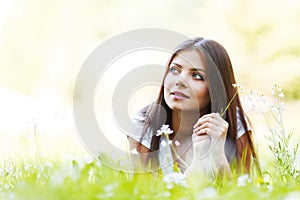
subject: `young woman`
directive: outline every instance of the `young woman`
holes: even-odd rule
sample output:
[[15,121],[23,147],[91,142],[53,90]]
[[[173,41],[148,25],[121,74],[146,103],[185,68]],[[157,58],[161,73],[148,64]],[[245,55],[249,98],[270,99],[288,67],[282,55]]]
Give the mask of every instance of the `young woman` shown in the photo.
[[185,41],[178,45],[168,63],[159,94],[156,102],[144,108],[134,117],[132,127],[132,133],[128,136],[131,152],[138,152],[144,166],[149,164],[152,170],[166,167],[169,163],[163,163],[166,152],[165,146],[165,142],[157,132],[163,124],[169,125],[173,132],[169,137],[173,144],[171,149],[172,161],[174,161],[182,172],[197,170],[216,174],[217,173],[230,175],[233,168],[242,173],[250,173],[250,167],[252,159],[257,164],[256,154],[253,145],[250,127],[242,107],[237,90],[238,89],[232,86],[236,83],[230,59],[224,47],[215,41],[199,37]]

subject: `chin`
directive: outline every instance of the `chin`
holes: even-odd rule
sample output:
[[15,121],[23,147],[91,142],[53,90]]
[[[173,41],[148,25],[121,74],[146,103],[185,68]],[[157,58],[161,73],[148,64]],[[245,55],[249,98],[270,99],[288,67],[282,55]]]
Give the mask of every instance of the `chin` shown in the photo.
[[177,106],[173,106],[169,108],[172,108],[170,109],[174,111],[178,111],[187,112],[196,111],[197,109],[186,108],[184,107]]
[[181,111],[183,109],[181,107],[177,106],[169,106],[171,110],[176,111]]

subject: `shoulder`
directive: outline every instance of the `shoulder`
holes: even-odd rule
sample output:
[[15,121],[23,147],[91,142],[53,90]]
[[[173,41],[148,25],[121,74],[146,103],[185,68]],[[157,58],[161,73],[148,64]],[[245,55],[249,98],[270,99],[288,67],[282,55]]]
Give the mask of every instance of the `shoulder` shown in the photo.
[[130,122],[129,129],[128,137],[138,142],[147,148],[151,149],[150,148],[152,136],[151,138],[151,131],[149,130],[144,133],[143,130],[144,132],[145,122],[146,124],[147,113],[149,106],[147,106],[145,107],[133,115]]

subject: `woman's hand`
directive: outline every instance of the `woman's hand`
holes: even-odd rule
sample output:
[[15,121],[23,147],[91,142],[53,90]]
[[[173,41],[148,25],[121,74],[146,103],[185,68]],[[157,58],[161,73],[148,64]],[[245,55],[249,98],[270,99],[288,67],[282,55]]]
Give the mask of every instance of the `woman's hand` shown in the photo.
[[223,169],[227,171],[230,170],[229,164],[226,158],[224,149],[228,127],[228,123],[221,117],[219,113],[210,113],[212,114],[207,114],[201,117],[195,124],[193,128],[193,134],[192,138],[193,144],[194,159],[197,163],[202,164],[201,168],[206,168],[203,165],[208,165],[210,169],[212,167],[218,170]]

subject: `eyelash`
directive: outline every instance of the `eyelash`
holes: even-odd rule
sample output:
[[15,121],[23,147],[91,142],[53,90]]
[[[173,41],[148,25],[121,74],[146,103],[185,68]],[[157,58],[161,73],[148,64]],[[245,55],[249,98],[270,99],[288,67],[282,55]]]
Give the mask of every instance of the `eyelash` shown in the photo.
[[[197,80],[204,80],[203,76],[199,73],[192,73],[192,77]],[[175,67],[170,67],[169,71],[175,74],[179,74],[180,72],[180,70]],[[194,76],[200,76],[198,78]]]
[[[193,77],[198,80],[204,80],[202,75],[198,73],[193,73],[192,76]],[[196,78],[195,75],[198,76],[200,77],[198,78]]]

